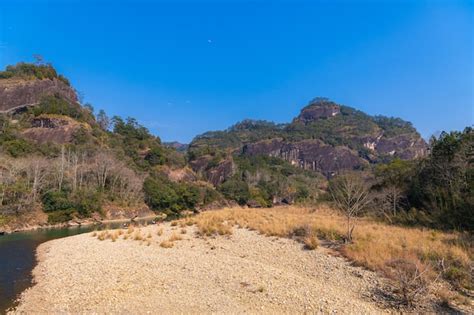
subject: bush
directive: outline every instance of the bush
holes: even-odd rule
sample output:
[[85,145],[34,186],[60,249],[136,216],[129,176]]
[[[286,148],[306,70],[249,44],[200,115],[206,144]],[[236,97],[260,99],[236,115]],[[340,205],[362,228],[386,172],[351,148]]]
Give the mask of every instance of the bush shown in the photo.
[[0,71],[0,78],[5,79],[14,77],[18,77],[28,79],[32,78],[43,79],[57,79],[63,82],[69,86],[70,84],[68,80],[62,75],[58,75],[56,71],[52,65],[48,64],[36,64],[20,62],[19,64],[7,66],[6,71]]
[[3,147],[6,152],[13,157],[18,157],[26,155],[34,151],[34,147],[28,142],[22,139],[15,139],[8,141],[4,142]]
[[47,96],[42,99],[39,105],[31,109],[34,116],[38,116],[44,114],[63,115],[68,116],[80,121],[85,121],[89,122],[93,119],[92,114],[86,114],[79,105],[71,104],[66,100],[59,96],[56,95],[52,96]]
[[231,179],[224,182],[220,187],[219,185],[219,190],[226,198],[234,200],[240,205],[245,205],[250,198],[250,192],[249,187],[247,183],[243,181],[235,179]]
[[75,203],[70,200],[70,196],[64,191],[50,191],[43,194],[42,198],[43,210],[46,212],[60,211],[67,210],[74,210]]
[[52,212],[48,213],[48,223],[53,224],[61,223],[69,221],[73,219],[73,216],[74,210],[70,209],[69,210],[65,210]]
[[77,210],[78,214],[82,217],[86,217],[90,216],[94,212],[102,212],[102,197],[99,192],[85,191],[79,191],[75,196],[74,200],[75,200],[74,208]]
[[163,148],[157,146],[155,147],[154,147],[149,151],[145,157],[145,160],[152,166],[158,165],[162,165],[164,164],[166,160]]
[[412,308],[414,304],[418,299],[429,291],[429,286],[432,279],[429,278],[430,270],[428,266],[423,264],[416,258],[400,258],[387,262],[386,265],[387,269],[385,271],[386,275],[392,280],[396,288],[396,292],[400,298],[402,303]]
[[145,201],[152,209],[177,214],[183,210],[188,209],[193,209],[198,205],[201,200],[201,193],[198,187],[194,185],[186,183],[174,183],[164,177],[156,176],[154,177],[149,177],[144,181],[143,190],[145,194]]

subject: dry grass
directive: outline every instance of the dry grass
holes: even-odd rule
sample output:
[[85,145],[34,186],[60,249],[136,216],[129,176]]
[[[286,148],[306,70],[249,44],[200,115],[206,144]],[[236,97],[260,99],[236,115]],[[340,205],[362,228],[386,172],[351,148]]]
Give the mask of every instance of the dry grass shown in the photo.
[[171,242],[182,240],[182,237],[179,235],[175,233],[173,233],[169,239],[170,243]]
[[181,234],[186,234],[187,232],[186,228],[182,228],[181,230]]
[[142,241],[144,239],[143,235],[142,235],[140,230],[139,230],[135,231],[135,232],[133,236],[133,239],[136,241]]
[[[444,278],[455,284],[452,277],[463,287],[472,288],[472,279],[469,274],[474,255],[474,250],[472,246],[472,239],[466,239],[465,235],[458,233],[444,233],[439,231],[427,229],[392,226],[363,219],[359,219],[354,230],[354,242],[346,245],[340,244],[339,250],[345,256],[357,264],[383,273],[386,268],[386,263],[400,258],[415,257],[423,263],[431,266],[440,271],[439,262],[443,261]],[[303,237],[303,242],[311,247],[318,246],[317,238],[339,242],[345,234],[345,222],[343,217],[326,207],[321,206],[317,209],[312,209],[296,207],[279,207],[267,209],[247,209],[235,208],[204,212],[196,216],[194,220],[200,235],[231,234],[234,225],[256,231],[267,236],[292,237],[296,236]]]
[[157,233],[158,236],[161,236],[162,235],[164,231],[163,227],[159,227],[161,228],[158,228]]
[[316,249],[319,245],[319,239],[314,235],[308,235],[303,238],[303,242],[305,247],[305,249],[312,250]]
[[166,240],[160,243],[160,247],[167,248],[171,248],[175,245],[174,244],[172,241]]

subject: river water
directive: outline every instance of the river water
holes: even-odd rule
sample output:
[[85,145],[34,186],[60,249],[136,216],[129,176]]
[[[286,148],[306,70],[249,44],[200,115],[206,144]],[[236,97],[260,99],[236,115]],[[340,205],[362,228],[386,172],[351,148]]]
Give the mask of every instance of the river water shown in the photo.
[[[124,225],[124,221],[111,223],[78,227],[44,229],[40,230],[19,232],[5,235],[0,235],[0,314],[6,313],[6,310],[15,306],[15,302],[21,292],[32,285],[32,270],[36,264],[36,248],[42,243],[51,240],[79,234],[101,229],[105,229],[118,228]],[[148,221],[138,221],[144,223]]]

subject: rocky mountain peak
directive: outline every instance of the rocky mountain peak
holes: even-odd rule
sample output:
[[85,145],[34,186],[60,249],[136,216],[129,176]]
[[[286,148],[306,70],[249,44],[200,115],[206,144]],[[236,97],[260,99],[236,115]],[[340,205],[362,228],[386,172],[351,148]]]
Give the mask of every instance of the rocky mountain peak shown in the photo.
[[326,98],[319,97],[314,99],[305,107],[301,111],[299,116],[294,121],[301,122],[306,124],[317,120],[330,118],[340,114],[340,106]]

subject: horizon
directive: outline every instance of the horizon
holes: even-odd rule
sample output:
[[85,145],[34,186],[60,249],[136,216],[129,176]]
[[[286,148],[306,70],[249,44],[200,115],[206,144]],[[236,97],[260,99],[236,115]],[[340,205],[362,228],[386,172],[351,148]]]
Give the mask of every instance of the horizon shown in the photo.
[[280,2],[271,6],[265,2],[229,1],[224,4],[213,1],[180,1],[173,3],[166,1],[146,1],[139,9],[130,2],[112,3],[106,0],[95,6],[91,1],[48,1],[36,0],[10,4],[0,3],[0,68],[23,61],[30,62],[34,54],[41,55],[71,81],[72,86],[84,94],[84,103],[91,103],[97,111],[103,109],[111,116],[133,117],[164,141],[190,142],[194,137],[207,131],[225,129],[244,119],[266,120],[281,123],[289,123],[311,99],[318,96],[327,97],[337,103],[353,107],[369,114],[398,117],[411,122],[425,139],[442,131],[462,130],[474,123],[474,65],[474,4],[468,1],[440,2],[417,1],[409,2],[391,1],[382,3],[364,2],[299,2],[295,4]]

